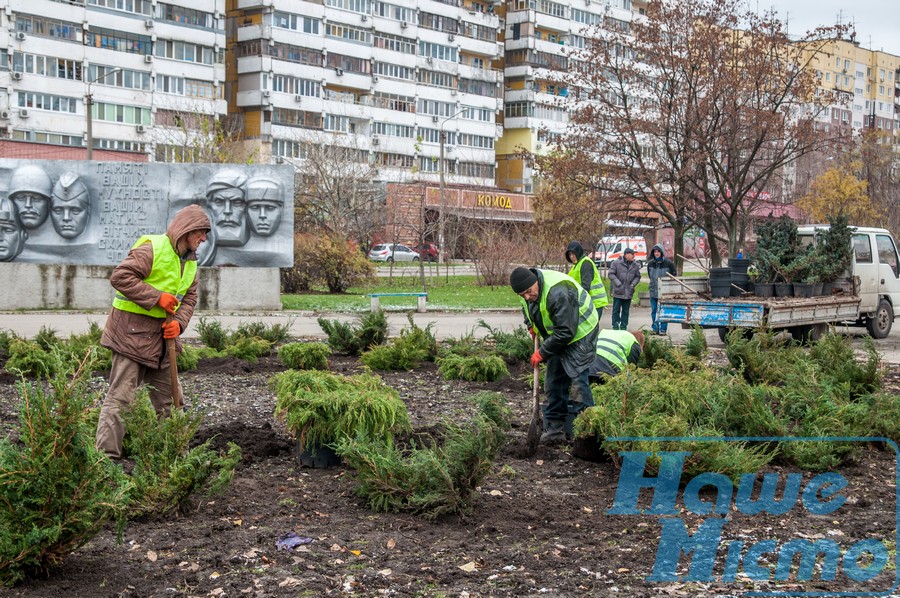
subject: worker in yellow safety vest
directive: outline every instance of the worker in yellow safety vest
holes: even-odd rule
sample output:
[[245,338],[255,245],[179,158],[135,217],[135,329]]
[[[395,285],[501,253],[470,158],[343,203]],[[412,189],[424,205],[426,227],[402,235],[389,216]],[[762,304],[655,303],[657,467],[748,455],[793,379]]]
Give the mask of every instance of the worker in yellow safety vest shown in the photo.
[[570,398],[569,389],[574,385],[577,403],[583,409],[593,404],[587,375],[595,357],[599,318],[588,293],[570,276],[554,271],[518,267],[510,275],[510,286],[520,297],[526,325],[533,335],[538,335],[542,342],[531,358],[531,365],[536,368],[542,362],[546,362],[545,389],[547,400],[544,410],[545,429],[540,442],[547,444],[564,441],[567,437],[565,425],[569,414]]
[[590,369],[589,379],[591,383],[602,383],[606,376],[615,376],[625,369],[627,364],[637,364],[644,345],[644,334],[639,331],[631,331],[608,329],[599,330],[596,346],[596,353],[593,365]]
[[568,262],[574,264],[568,274],[588,292],[591,298],[592,302],[598,313],[598,317],[602,318],[603,308],[609,304],[605,287],[595,263],[585,252],[581,244],[577,241],[572,241],[566,249],[565,257]]

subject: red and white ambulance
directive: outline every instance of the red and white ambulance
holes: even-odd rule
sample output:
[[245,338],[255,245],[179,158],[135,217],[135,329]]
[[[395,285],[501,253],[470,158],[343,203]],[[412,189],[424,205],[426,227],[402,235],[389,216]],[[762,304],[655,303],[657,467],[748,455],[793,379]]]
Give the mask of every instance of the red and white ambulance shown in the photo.
[[643,236],[610,236],[604,237],[599,241],[595,251],[592,255],[592,258],[598,267],[609,267],[612,261],[617,259],[623,255],[626,248],[630,248],[634,250],[635,256],[635,260],[641,268],[647,262],[647,243]]

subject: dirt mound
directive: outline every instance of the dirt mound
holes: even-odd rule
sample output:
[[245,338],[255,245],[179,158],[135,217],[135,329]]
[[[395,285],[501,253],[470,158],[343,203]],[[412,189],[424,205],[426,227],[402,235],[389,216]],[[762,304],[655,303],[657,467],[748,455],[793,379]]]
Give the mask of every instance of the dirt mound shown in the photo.
[[231,422],[219,426],[201,429],[195,439],[196,444],[201,444],[207,440],[212,438],[211,445],[217,450],[224,450],[229,442],[233,442],[242,448],[242,464],[248,464],[263,461],[267,459],[290,453],[294,447],[291,440],[277,433],[267,421],[259,426],[251,426],[241,422]]

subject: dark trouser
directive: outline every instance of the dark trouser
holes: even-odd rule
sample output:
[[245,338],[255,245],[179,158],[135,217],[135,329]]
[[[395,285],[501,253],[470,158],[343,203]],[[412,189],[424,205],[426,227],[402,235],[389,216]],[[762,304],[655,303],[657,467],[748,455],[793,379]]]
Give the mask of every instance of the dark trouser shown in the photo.
[[[552,356],[546,361],[545,384],[545,392],[547,399],[544,411],[544,418],[546,422],[554,421],[563,422],[569,413],[570,403],[577,413],[594,404],[588,381],[589,368],[584,370],[580,375],[573,379],[568,376],[562,364],[562,359],[558,356]],[[574,387],[575,395],[570,402],[570,387]]]
[[631,298],[627,299],[613,298],[612,317],[612,329],[617,330],[626,330],[628,325],[629,315],[631,304]]
[[599,307],[601,308],[597,308],[598,315],[598,319],[602,319],[603,309],[603,307]]
[[650,297],[650,302],[651,310],[652,328],[653,332],[656,332],[664,334],[667,332],[667,322],[657,322],[657,315],[659,299]]

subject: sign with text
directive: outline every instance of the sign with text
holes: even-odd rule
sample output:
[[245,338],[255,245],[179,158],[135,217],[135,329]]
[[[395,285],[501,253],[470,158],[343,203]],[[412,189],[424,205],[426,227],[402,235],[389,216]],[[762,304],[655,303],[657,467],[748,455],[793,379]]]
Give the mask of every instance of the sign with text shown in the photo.
[[290,267],[293,263],[293,167],[289,165],[181,164],[110,162],[17,160],[0,159],[0,261],[47,264],[117,265],[141,235],[163,233],[174,214],[186,205],[199,204],[208,212],[213,227],[198,253],[200,266]]

